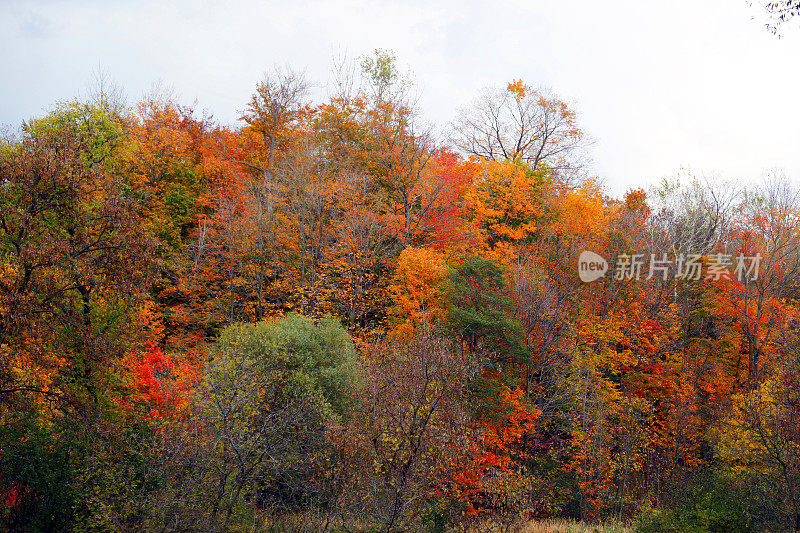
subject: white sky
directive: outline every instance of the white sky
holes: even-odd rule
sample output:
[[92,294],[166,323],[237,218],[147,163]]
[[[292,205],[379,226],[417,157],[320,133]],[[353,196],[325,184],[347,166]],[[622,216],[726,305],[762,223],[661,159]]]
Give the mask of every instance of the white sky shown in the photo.
[[86,89],[99,64],[127,92],[130,102],[140,98],[157,80],[173,86],[184,102],[196,101],[223,123],[233,123],[263,73],[277,64],[290,64],[321,84],[330,79],[331,58],[344,52],[353,57],[381,48],[394,50],[401,63],[412,70],[421,94],[420,104],[425,120],[442,125],[453,117],[456,108],[472,99],[481,87],[521,78],[531,85],[546,85],[578,111],[584,130],[597,140],[593,153],[596,171],[614,195],[676,173],[680,166],[737,180],[756,180],[768,169],[779,168],[800,180],[800,20],[785,28],[781,40],[766,31],[758,18],[760,9],[744,0],[519,1],[472,2],[464,0],[344,1],[224,1],[0,0],[0,123],[15,125]]

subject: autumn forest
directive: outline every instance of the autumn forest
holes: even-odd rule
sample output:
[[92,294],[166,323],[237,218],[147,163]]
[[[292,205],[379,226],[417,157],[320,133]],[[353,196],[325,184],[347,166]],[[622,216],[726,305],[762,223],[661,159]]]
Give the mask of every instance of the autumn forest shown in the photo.
[[[780,174],[738,185],[706,180],[688,173],[614,197],[593,174],[590,138],[573,107],[532,81],[508,80],[480,92],[446,124],[428,126],[415,104],[414,89],[391,52],[380,50],[336,67],[325,97],[301,70],[271,69],[240,106],[240,123],[228,126],[161,90],[131,104],[104,82],[90,96],[62,101],[0,140],[0,531],[517,531],[545,521],[603,525],[607,531],[798,531],[800,514],[800,192]],[[586,281],[578,270],[597,266],[597,279]],[[588,250],[599,263],[581,263]]]

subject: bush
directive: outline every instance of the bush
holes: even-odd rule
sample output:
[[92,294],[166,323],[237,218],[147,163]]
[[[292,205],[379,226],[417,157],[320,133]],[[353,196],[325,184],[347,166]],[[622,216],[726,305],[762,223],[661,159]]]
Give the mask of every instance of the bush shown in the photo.
[[79,424],[66,419],[51,422],[40,420],[38,415],[32,412],[20,420],[0,426],[0,530],[19,531],[103,531],[119,529],[123,523],[131,530],[140,529],[146,513],[146,502],[158,487],[159,480],[150,474],[150,457],[153,446],[153,434],[149,427],[133,424],[126,426],[113,425],[111,420],[100,420],[88,431]]
[[642,533],[718,533],[730,533],[751,531],[748,515],[747,496],[733,484],[724,478],[712,473],[704,473],[681,491],[672,508],[646,512],[639,517],[636,524],[636,530]]
[[[327,479],[334,451],[329,436],[350,414],[346,399],[353,384],[355,349],[348,332],[333,318],[323,318],[317,322],[296,313],[276,321],[253,324],[234,324],[223,329],[207,364],[194,406],[195,432],[183,436],[183,442],[197,445],[197,451],[185,458],[186,472],[173,483],[175,495],[166,505],[162,521],[191,519],[185,526],[223,530],[253,514],[258,507],[277,515],[326,504],[332,492]],[[179,455],[183,446],[180,439],[173,447]],[[190,510],[185,501],[193,502]]]

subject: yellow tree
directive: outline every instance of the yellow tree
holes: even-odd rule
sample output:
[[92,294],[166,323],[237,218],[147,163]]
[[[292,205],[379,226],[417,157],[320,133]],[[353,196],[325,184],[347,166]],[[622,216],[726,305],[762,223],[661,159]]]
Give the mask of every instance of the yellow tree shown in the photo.
[[507,261],[514,257],[513,245],[531,240],[540,228],[545,211],[544,196],[547,185],[547,179],[543,171],[534,171],[525,164],[508,161],[499,162],[476,159],[471,159],[463,164],[463,171],[469,175],[469,182],[464,193],[467,216],[480,230],[485,251],[490,257]]
[[402,251],[398,259],[393,282],[389,289],[394,304],[389,316],[395,323],[395,331],[401,335],[409,333],[421,326],[442,324],[446,316],[447,310],[446,296],[441,285],[447,273],[447,268],[444,257],[441,253],[431,249],[409,247]]

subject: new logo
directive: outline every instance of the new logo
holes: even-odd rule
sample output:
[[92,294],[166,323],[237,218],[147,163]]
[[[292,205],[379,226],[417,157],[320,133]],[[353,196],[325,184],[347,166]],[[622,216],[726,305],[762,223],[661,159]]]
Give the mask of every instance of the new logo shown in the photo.
[[603,277],[608,270],[608,263],[602,256],[590,251],[583,251],[580,255],[578,261],[578,271],[580,279],[584,282],[591,282]]

